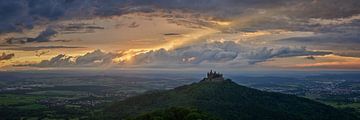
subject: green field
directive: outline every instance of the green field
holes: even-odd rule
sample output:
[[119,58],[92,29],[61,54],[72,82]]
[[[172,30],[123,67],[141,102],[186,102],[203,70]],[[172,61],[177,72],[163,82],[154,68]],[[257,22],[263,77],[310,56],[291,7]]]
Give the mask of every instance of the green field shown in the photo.
[[48,90],[46,91],[38,91],[29,93],[27,94],[36,95],[51,96],[79,96],[86,95],[86,92],[74,91],[57,90]]
[[17,106],[16,108],[20,109],[33,110],[41,109],[45,109],[48,108],[44,105],[36,104],[28,104],[30,105]]
[[353,108],[357,110],[359,113],[360,111],[360,103],[346,103],[332,102],[324,102],[327,104],[333,106],[337,108]]
[[15,105],[13,106],[18,105],[22,105],[33,104],[37,101],[36,100],[44,98],[44,96],[30,95],[25,95],[9,94],[0,94],[0,105],[10,106]]

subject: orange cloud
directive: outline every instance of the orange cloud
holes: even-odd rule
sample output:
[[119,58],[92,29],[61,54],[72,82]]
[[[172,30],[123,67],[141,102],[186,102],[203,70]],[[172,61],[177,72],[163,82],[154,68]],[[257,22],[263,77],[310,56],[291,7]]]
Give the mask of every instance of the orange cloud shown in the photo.
[[328,60],[321,61],[316,63],[300,64],[295,65],[295,67],[302,68],[322,68],[339,69],[360,69],[360,58],[351,57],[347,57],[332,55],[327,55],[329,56],[324,56],[325,60],[326,59]]

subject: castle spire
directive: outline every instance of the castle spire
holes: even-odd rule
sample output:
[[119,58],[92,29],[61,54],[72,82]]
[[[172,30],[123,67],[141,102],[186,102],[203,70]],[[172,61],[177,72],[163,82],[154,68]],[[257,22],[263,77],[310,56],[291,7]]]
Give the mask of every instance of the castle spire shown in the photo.
[[203,79],[203,81],[214,82],[220,81],[224,81],[223,74],[222,74],[219,72],[213,71],[211,68],[210,72],[207,73],[207,77]]

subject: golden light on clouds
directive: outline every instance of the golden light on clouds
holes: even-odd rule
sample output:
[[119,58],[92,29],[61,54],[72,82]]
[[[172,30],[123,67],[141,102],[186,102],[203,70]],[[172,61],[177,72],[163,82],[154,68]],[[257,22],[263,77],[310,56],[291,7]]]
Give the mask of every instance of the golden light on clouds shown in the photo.
[[325,68],[342,69],[359,69],[360,67],[360,58],[351,57],[347,57],[334,55],[327,55],[325,56],[321,56],[317,57],[319,60],[319,62],[314,63],[296,64],[295,67],[304,68]]
[[191,33],[185,34],[180,37],[178,37],[168,38],[167,42],[163,44],[153,47],[144,48],[138,49],[130,49],[123,52],[120,52],[124,55],[122,56],[113,60],[119,62],[131,63],[131,58],[139,54],[149,52],[149,51],[162,49],[169,50],[174,49],[181,46],[198,41],[199,40],[203,40],[200,38],[219,32],[217,30],[209,28],[204,28],[197,31]]
[[310,56],[306,56],[289,57],[285,58],[275,58],[272,60],[261,63],[262,66],[269,67],[289,68],[304,69],[310,68],[323,69],[330,69],[328,68],[335,69],[359,69],[360,67],[360,58],[354,57],[350,57],[340,56],[332,54],[328,55],[322,56],[314,56],[313,55],[314,59],[305,59]]
[[210,20],[212,21],[208,21],[214,23],[218,25],[224,26],[228,26],[232,24],[231,23],[230,21],[222,21]]
[[273,33],[269,31],[257,31],[255,32],[244,32],[243,35],[245,37],[256,37],[260,36],[269,35]]
[[[55,26],[59,32],[56,36],[52,36],[52,40],[68,40],[68,42],[34,42],[18,45],[24,47],[53,46],[74,46],[80,48],[68,48],[42,49],[38,51],[50,51],[42,56],[36,56],[36,51],[16,50],[0,50],[0,52],[15,53],[15,57],[13,59],[0,62],[0,67],[23,64],[38,63],[43,60],[48,60],[55,56],[62,54],[75,57],[84,55],[98,49],[106,53],[114,53],[118,55],[113,59],[113,63],[132,64],[134,56],[152,51],[156,51],[162,49],[170,51],[188,45],[194,45],[205,42],[216,42],[233,41],[238,44],[241,44],[250,48],[254,47],[266,47],[270,49],[283,46],[276,43],[279,41],[290,38],[313,37],[319,34],[313,31],[297,30],[299,31],[281,28],[264,28],[258,27],[258,24],[266,24],[265,21],[271,18],[273,20],[289,20],[290,18],[283,16],[284,10],[280,8],[265,9],[254,11],[239,16],[235,16],[228,18],[217,18],[212,16],[195,14],[176,10],[171,12],[161,10],[148,13],[135,12],[118,16],[106,17],[101,17],[79,20],[67,20],[55,21],[49,25],[45,26],[37,26],[33,29],[22,33],[10,34],[0,36],[0,38],[8,37],[12,35],[20,37],[32,37],[36,36],[49,26]],[[267,62],[257,63],[253,66],[258,66],[286,68],[325,68],[329,67],[334,68],[360,68],[360,58],[352,57],[346,57],[334,55],[328,55],[324,56],[314,56],[316,60],[308,60],[304,58],[305,56],[288,57],[280,58],[275,57],[270,60],[263,60]],[[339,25],[345,23],[350,23],[354,20],[359,19],[359,14],[348,18],[330,19],[309,19],[309,24],[330,25]],[[183,62],[190,62],[201,58],[195,57],[183,59]],[[306,44],[296,44],[296,47],[307,46]],[[294,47],[289,44],[284,44],[288,47]],[[323,48],[313,48],[322,51]],[[313,49],[311,45],[308,49]],[[97,28],[95,29],[86,29],[88,28]]]

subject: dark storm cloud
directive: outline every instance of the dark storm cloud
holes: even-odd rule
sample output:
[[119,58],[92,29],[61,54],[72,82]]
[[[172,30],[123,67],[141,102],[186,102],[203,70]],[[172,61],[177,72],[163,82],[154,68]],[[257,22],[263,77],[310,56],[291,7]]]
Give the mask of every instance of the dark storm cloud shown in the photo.
[[104,27],[90,24],[82,23],[70,23],[72,24],[62,25],[58,25],[57,28],[62,34],[66,34],[81,33],[91,33],[96,31],[94,30],[100,30],[105,29]]
[[21,44],[33,42],[48,42],[52,41],[49,39],[57,34],[59,33],[51,27],[49,27],[47,28],[43,31],[39,33],[39,35],[33,38],[24,38],[26,37],[20,38],[8,38],[6,39],[6,43],[11,44]]
[[[326,47],[333,48],[343,49],[348,47],[349,49],[351,48],[350,46],[356,45],[360,45],[360,32],[358,31],[350,31],[348,32],[343,32],[337,33],[339,32],[326,33],[316,34],[315,36],[305,37],[299,37],[289,38],[277,41],[279,43],[293,43],[302,44],[315,45],[322,46]],[[340,46],[338,45],[342,45],[342,47]]]
[[289,10],[289,13],[294,15],[295,16],[299,17],[318,18],[338,18],[349,17],[360,13],[360,1],[356,0],[305,0],[297,1],[295,0],[295,2],[300,2],[294,6],[292,6],[293,8]]
[[0,26],[0,33],[13,32],[20,32],[24,29],[31,29],[34,25],[41,24],[45,24],[49,21],[69,19],[85,18],[89,18],[101,16],[108,16],[121,15],[127,13],[136,11],[145,12],[152,12],[153,10],[158,8],[168,10],[178,9],[195,13],[200,13],[210,15],[221,18],[230,18],[243,15],[243,14],[256,13],[259,11],[267,11],[273,9],[281,9],[279,14],[297,18],[329,18],[348,17],[360,13],[360,2],[357,0],[274,0],[195,0],[10,0],[0,0]]
[[165,9],[176,9],[188,11],[188,10],[199,11],[202,13],[208,13],[214,15],[218,17],[230,17],[234,15],[240,15],[248,10],[256,8],[261,8],[263,9],[272,7],[277,6],[281,6],[285,4],[287,4],[286,0],[278,0],[274,1],[266,0],[195,0],[197,1],[191,0],[136,0],[133,2],[137,5],[150,5],[158,7]]
[[360,2],[357,0],[195,0],[197,1],[191,0],[135,0],[131,2],[137,5],[151,5],[167,9],[172,9],[189,10],[200,11],[203,13],[210,13],[218,16],[219,17],[229,17],[241,15],[244,13],[252,11],[272,9],[277,9],[283,13],[292,17],[305,18],[331,18],[348,17],[360,13]]
[[8,44],[22,44],[26,43],[28,38],[26,37],[12,37],[4,39],[7,45]]
[[275,16],[263,16],[263,17],[252,20],[251,20],[245,24],[245,27],[240,25],[241,26],[235,26],[228,30],[224,30],[232,32],[230,31],[252,32],[260,30],[276,29],[280,29],[292,31],[301,31],[319,33],[340,33],[355,32],[359,32],[360,30],[360,13],[359,13],[352,16],[344,18],[323,19],[321,18],[292,18],[288,16],[282,16],[284,15],[279,16],[273,15]]
[[[239,32],[254,31],[272,29],[283,29],[291,31],[329,32],[359,31],[359,29],[353,26],[359,26],[358,24],[359,19],[354,19],[351,23],[347,23],[336,25],[331,25],[313,24],[308,21],[311,19],[316,18],[334,20],[355,16],[360,14],[360,1],[356,0],[274,0],[202,0],[136,0],[133,2],[137,5],[143,5],[154,6],[169,10],[177,9],[186,11],[190,11],[194,13],[200,13],[203,15],[208,15],[217,18],[221,18],[231,20],[235,19],[235,22],[231,28],[222,30],[225,32],[230,33]],[[251,19],[246,21],[246,23],[241,23],[237,25],[236,20],[238,16],[241,19]]]
[[24,29],[31,29],[35,25],[42,24],[46,24],[50,21],[69,19],[82,18],[89,18],[99,16],[105,16],[118,15],[122,14],[123,5],[127,0],[105,0],[107,1],[99,0],[0,0],[0,33],[15,32],[20,32]]
[[37,37],[33,38],[28,38],[27,42],[49,42],[51,37],[55,36],[58,32],[52,28],[50,27],[40,33]]
[[313,36],[307,37],[299,37],[289,38],[281,40],[276,41],[275,43],[279,44],[302,45],[325,50],[330,50],[334,51],[334,54],[341,55],[341,56],[360,57],[360,53],[355,51],[359,51],[360,50],[356,48],[359,48],[360,44],[360,34],[357,30],[352,32],[338,33],[324,33]]
[[15,58],[15,54],[13,53],[8,54],[4,52],[0,55],[0,61],[7,60],[9,60],[13,58],[14,56]]
[[359,18],[352,20],[347,23],[341,23],[341,22],[336,24],[336,25],[318,25],[316,24],[308,26],[313,28],[315,32],[320,33],[343,33],[341,34],[348,33],[358,33],[360,30],[360,16]]
[[28,19],[18,19],[17,21],[17,18],[25,18],[25,17],[27,14],[26,10],[24,8],[27,6],[21,1],[17,1],[1,0],[0,3],[0,27],[0,33],[9,32],[21,31],[23,27],[27,28],[31,28],[33,27],[32,22],[27,20]]
[[82,23],[72,23],[74,24],[59,25],[55,25],[47,27],[46,29],[39,33],[36,37],[32,38],[28,37],[14,37],[6,38],[5,40],[7,44],[21,44],[35,42],[68,42],[72,40],[52,40],[50,39],[58,34],[64,34],[83,33],[91,33],[96,31],[94,30],[98,30],[105,29],[104,27],[88,24]]

